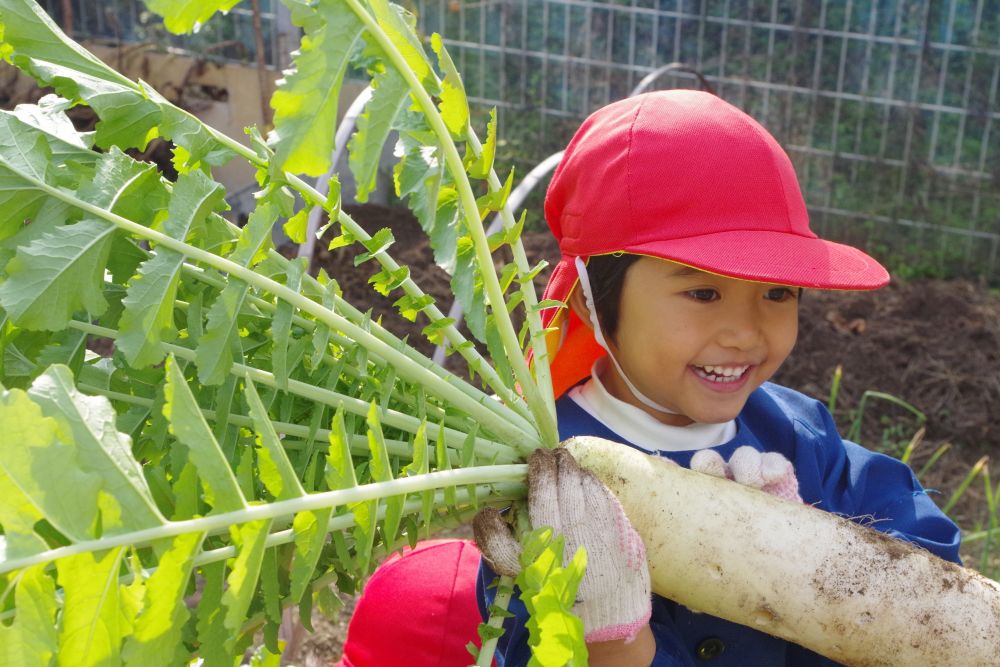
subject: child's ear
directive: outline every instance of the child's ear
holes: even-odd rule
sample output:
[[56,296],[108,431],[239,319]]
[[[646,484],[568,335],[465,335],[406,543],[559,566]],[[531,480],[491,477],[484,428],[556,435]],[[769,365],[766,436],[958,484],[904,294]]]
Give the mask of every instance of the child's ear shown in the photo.
[[567,302],[570,309],[576,314],[586,327],[592,330],[593,328],[590,317],[590,311],[587,306],[585,296],[578,282],[571,292]]

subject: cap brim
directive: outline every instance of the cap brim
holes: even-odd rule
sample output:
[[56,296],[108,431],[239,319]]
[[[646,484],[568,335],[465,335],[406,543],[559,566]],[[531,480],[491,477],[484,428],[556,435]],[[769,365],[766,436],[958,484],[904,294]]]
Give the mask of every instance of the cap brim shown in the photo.
[[722,232],[683,239],[635,244],[621,250],[628,252],[671,260],[722,276],[751,281],[820,289],[843,290],[870,290],[885,286],[890,280],[889,272],[873,258],[853,247],[817,238],[788,233],[754,230]]

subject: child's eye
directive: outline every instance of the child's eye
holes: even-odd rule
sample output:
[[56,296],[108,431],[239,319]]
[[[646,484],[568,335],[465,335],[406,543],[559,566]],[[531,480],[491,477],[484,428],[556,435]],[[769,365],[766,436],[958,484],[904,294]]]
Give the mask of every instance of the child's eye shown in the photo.
[[776,287],[768,290],[766,294],[766,299],[778,302],[783,302],[788,300],[797,298],[799,290],[786,287]]
[[688,290],[687,295],[696,301],[708,303],[716,300],[719,298],[719,294],[715,289],[704,288],[700,289]]

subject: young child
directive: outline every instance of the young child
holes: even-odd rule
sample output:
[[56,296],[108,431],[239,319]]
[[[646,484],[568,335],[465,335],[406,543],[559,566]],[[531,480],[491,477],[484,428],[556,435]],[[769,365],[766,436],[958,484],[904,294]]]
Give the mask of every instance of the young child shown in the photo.
[[[804,288],[862,290],[884,287],[890,278],[882,266],[858,249],[818,239],[811,229],[792,163],[771,135],[749,116],[715,96],[694,90],[652,92],[610,104],[588,118],[572,139],[547,191],[544,213],[563,254],[543,295],[569,306],[547,312],[544,324],[557,330],[550,345],[560,437],[595,435],[778,495],[848,517],[957,562],[959,532],[928,497],[906,465],[841,439],[825,406],[799,393],[767,382],[791,351],[797,336],[798,303]],[[835,664],[803,648],[743,626],[692,611],[649,592],[648,573],[629,570],[628,538],[609,548],[598,538],[610,529],[616,503],[602,486],[582,502],[569,502],[583,475],[568,456],[547,454],[532,458],[530,513],[533,521],[567,525],[591,555],[576,607],[584,623],[591,664],[630,665],[806,666]],[[523,604],[516,598],[496,655],[499,666],[526,665],[530,656]],[[493,597],[493,569],[484,561],[478,579],[480,610],[484,615]],[[505,560],[480,543],[493,566]]]

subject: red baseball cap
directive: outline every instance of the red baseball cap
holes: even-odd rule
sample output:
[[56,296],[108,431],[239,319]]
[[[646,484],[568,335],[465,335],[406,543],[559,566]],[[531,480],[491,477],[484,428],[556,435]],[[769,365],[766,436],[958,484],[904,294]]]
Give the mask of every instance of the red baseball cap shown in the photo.
[[358,602],[349,625],[342,659],[334,667],[384,667],[392,665],[410,665],[416,667],[465,667],[473,661],[465,646],[470,642],[480,645],[477,629],[481,621],[476,598],[476,577],[481,553],[470,540],[447,539],[420,542],[414,549],[406,548],[402,554],[393,554],[370,577]]
[[[542,297],[566,303],[578,280],[575,258],[623,252],[670,260],[718,275],[745,280],[821,289],[868,290],[887,285],[890,275],[877,261],[856,248],[820,239],[810,230],[808,215],[791,161],[774,138],[747,114],[712,94],[691,89],[648,92],[607,105],[586,119],[570,142],[547,190],[544,213],[562,254]],[[604,354],[585,325],[568,309],[552,308],[543,312],[543,324],[556,330],[548,339],[556,397],[589,374],[593,360]]]

